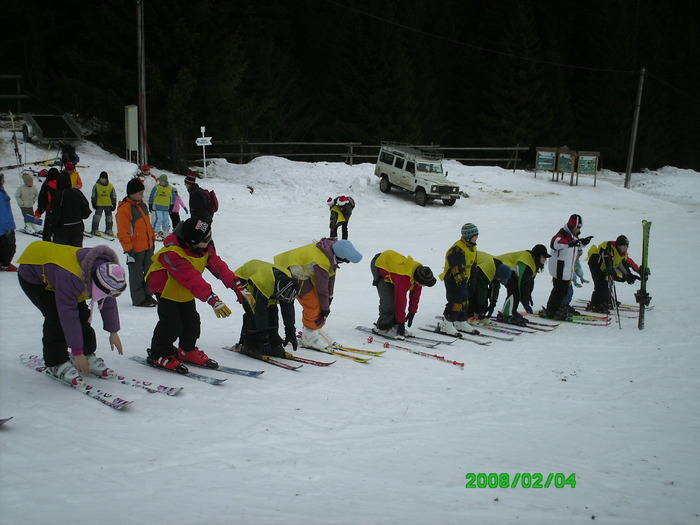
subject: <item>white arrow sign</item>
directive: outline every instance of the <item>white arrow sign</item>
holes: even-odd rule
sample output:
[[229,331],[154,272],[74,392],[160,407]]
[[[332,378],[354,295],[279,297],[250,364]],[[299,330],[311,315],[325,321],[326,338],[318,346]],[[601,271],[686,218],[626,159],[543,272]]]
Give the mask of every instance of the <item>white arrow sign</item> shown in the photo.
[[196,139],[196,145],[199,146],[206,146],[211,145],[211,141],[212,137],[201,137]]

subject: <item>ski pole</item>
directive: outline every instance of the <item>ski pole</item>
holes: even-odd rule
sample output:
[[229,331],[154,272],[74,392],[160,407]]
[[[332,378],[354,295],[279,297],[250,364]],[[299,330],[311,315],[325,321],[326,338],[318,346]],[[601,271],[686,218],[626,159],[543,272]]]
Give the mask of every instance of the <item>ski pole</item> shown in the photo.
[[[446,363],[452,364],[461,368],[466,364],[455,361],[449,360],[442,356],[436,354],[432,354],[425,352],[416,350],[387,342],[383,343],[383,348],[393,348],[398,349],[409,352],[414,354],[437,359]],[[374,342],[374,338],[370,335],[367,340],[368,344]]]

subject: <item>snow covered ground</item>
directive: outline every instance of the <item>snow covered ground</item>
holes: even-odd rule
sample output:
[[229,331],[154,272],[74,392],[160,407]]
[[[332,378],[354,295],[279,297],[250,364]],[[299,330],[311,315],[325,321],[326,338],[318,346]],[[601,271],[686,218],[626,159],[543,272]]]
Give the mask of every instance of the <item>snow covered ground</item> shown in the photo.
[[[287,371],[220,349],[237,341],[242,317],[233,293],[214,281],[214,289],[236,312],[229,319],[217,319],[207,304],[199,304],[204,333],[198,345],[222,364],[266,371],[257,379],[210,373],[228,380],[215,387],[142,366],[127,357],[145,354],[156,320],[156,310],[132,307],[127,293],[119,298],[125,356],[110,353],[106,333],[99,330],[100,353],[113,368],[128,376],[185,388],[172,398],[113,383],[92,382],[135,403],[118,413],[20,365],[19,353],[41,353],[41,316],[20,291],[15,274],[0,274],[0,418],[15,416],[0,429],[0,522],[4,524],[283,524],[403,524],[524,523],[700,524],[700,382],[698,375],[700,336],[696,264],[700,256],[698,225],[700,174],[672,168],[633,174],[632,189],[623,189],[623,174],[602,172],[595,188],[590,177],[581,176],[578,187],[551,181],[548,175],[447,162],[448,175],[470,195],[451,208],[438,203],[419,208],[406,193],[381,194],[371,164],[301,163],[266,156],[243,166],[214,160],[202,185],[216,190],[222,205],[213,227],[217,250],[233,269],[252,258],[270,260],[276,254],[328,235],[328,196],[352,195],[358,204],[350,222],[350,238],[365,259],[340,269],[327,331],[344,344],[379,349],[353,327],[374,322],[378,303],[368,266],[373,254],[389,248],[410,256],[440,272],[447,248],[458,238],[462,223],[473,222],[480,228],[479,249],[495,255],[547,243],[572,212],[584,216],[583,235],[594,235],[594,244],[627,234],[633,259],[641,260],[641,220],[652,220],[649,289],[655,306],[641,332],[634,319],[622,318],[622,328],[563,325],[554,332],[525,335],[486,347],[464,342],[437,346],[432,352],[467,364],[463,368],[393,349],[363,365],[339,358],[331,367]],[[88,197],[100,171],[107,170],[120,198],[136,167],[88,142],[78,146],[84,190]],[[465,488],[467,473],[575,474],[576,488]],[[415,325],[425,325],[443,311],[444,287],[425,289]],[[8,132],[0,134],[0,166],[15,163]],[[541,274],[535,287],[535,305],[545,304],[550,289],[549,274]],[[14,198],[21,172],[5,170],[7,192]],[[637,286],[617,285],[620,299],[631,303]],[[27,161],[43,160],[46,151],[27,144]],[[35,238],[17,233],[18,255]],[[300,348],[301,356],[324,359],[324,355]],[[181,175],[169,175],[186,198]],[[575,292],[578,298],[590,297],[591,284]],[[106,241],[87,239],[86,247]]]

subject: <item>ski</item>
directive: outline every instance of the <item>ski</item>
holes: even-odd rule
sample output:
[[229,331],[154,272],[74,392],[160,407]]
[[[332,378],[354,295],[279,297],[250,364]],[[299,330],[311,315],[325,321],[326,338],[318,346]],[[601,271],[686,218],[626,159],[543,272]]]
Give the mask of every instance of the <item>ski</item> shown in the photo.
[[[574,315],[566,319],[557,319],[556,322],[562,322],[574,324],[578,324],[590,326],[609,326],[610,321],[604,322],[596,322],[589,319],[577,318]],[[541,311],[536,314],[540,315]],[[546,319],[550,318],[544,317]]]
[[363,355],[380,356],[386,352],[385,350],[377,351],[368,350],[351,347],[346,346],[341,344],[336,343],[331,345],[335,349],[347,352],[355,353]]
[[455,336],[440,331],[438,326],[430,324],[425,327],[421,327],[420,329],[428,332],[435,333],[448,337],[457,337],[458,339],[466,341],[485,346],[490,345],[493,341],[487,341],[476,339],[469,337],[464,333],[460,332]]
[[13,416],[12,416],[8,418],[4,418],[0,419],[0,426],[1,426],[5,423],[13,418]]
[[299,345],[304,348],[328,354],[333,355],[352,360],[359,363],[364,363],[370,361],[371,357],[367,358],[363,358],[358,356],[348,354],[337,350],[333,345],[329,345],[328,349],[322,350],[302,345]]
[[[296,370],[301,368],[302,364],[298,365],[291,365],[278,360],[267,355],[255,356],[248,355],[241,352],[237,345],[222,347],[226,350],[232,351],[251,358],[263,361],[275,366],[289,370]],[[298,359],[292,359],[296,361]]]
[[90,397],[116,410],[120,410],[131,404],[133,401],[124,400],[109,393],[98,389],[84,382],[76,386],[73,386],[53,376],[45,365],[43,359],[35,355],[23,354],[19,356],[22,364],[41,373]]
[[151,393],[161,393],[170,396],[177,395],[182,389],[182,387],[175,387],[160,385],[155,386],[154,383],[136,379],[129,379],[125,376],[117,374],[118,375],[105,377],[99,376],[102,379],[109,381],[117,382],[126,385],[141,388]]
[[638,304],[639,309],[638,326],[639,331],[645,329],[645,312],[647,308],[652,309],[648,306],[651,300],[651,297],[648,293],[646,288],[648,277],[647,271],[648,265],[649,239],[651,224],[651,221],[642,220],[643,229],[642,250],[642,274],[640,284],[640,288],[635,294],[635,298]]
[[86,238],[92,238],[94,237],[91,233],[85,232],[83,232],[83,236]]
[[[186,366],[196,366],[201,368],[205,368],[209,370],[219,371],[235,375],[240,375],[248,377],[257,377],[265,371],[258,371],[242,369],[225,366],[219,364],[217,368],[213,368],[202,365],[199,365],[192,363],[185,362]],[[226,349],[228,347],[223,347]]]
[[[482,333],[475,327],[470,330],[462,330],[458,328],[459,332],[480,337],[492,338],[499,340],[510,341],[514,340],[514,335],[520,335],[520,333],[512,333],[505,330],[500,330],[496,329],[491,331],[498,332],[502,332],[509,335],[502,335],[488,334]],[[436,316],[436,319],[444,320],[444,316]],[[479,325],[480,329],[482,327],[488,329],[489,327],[485,325]],[[470,324],[470,326],[476,326],[471,324]]]
[[[432,339],[413,336],[410,336],[405,339],[409,343],[428,348],[432,348],[440,344],[451,344],[455,341],[440,341],[436,339]],[[389,340],[395,341],[400,340],[395,338],[375,333],[370,327],[362,326],[357,326],[356,329],[362,331],[366,333],[372,334]]]
[[41,232],[28,232],[22,228],[20,228],[14,231],[20,232],[27,235],[33,236],[39,238],[43,238],[43,233]]
[[217,378],[210,376],[200,374],[189,371],[185,374],[182,374],[173,370],[169,370],[165,368],[159,367],[148,363],[147,359],[140,356],[131,356],[130,359],[141,364],[154,368],[168,372],[174,373],[179,375],[214,385],[218,385],[222,383],[228,379],[224,378]]
[[86,236],[97,237],[109,241],[115,241],[117,237],[111,236],[110,236],[102,232],[98,232],[94,234],[93,233],[85,234]]
[[505,329],[515,333],[524,334],[532,334],[538,331],[550,331],[554,329],[544,328],[546,327],[524,326],[516,325],[500,321],[499,322],[495,316],[491,318],[491,325],[496,327]]
[[[465,363],[450,360],[441,355],[433,354],[426,352],[417,350],[392,343],[386,342],[381,343],[384,348],[392,348],[408,352],[413,354],[436,359],[443,362],[457,366],[461,368],[465,367]],[[369,344],[370,343],[375,342],[372,335],[370,335],[367,340]]]

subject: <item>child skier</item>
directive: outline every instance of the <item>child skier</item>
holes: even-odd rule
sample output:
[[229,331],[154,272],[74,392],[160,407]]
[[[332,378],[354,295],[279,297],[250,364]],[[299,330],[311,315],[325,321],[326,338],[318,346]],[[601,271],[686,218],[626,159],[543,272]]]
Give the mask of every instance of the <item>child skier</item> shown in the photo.
[[163,174],[158,177],[158,183],[151,191],[149,199],[149,210],[155,214],[155,220],[153,226],[157,240],[163,240],[170,230],[170,220],[169,213],[175,203],[175,195],[173,191],[173,187],[169,185],[167,175]]
[[[245,287],[246,295],[250,300],[243,303],[244,310],[240,344],[242,353],[256,357],[267,355],[274,357],[284,357],[286,353],[284,347],[291,343],[293,351],[297,349],[294,303],[299,287],[298,282],[292,278],[288,270],[276,266],[270,263],[258,260],[250,260],[235,271],[241,285]],[[284,342],[279,335],[278,303],[285,329],[285,337]]]
[[443,314],[444,320],[438,323],[438,330],[449,335],[458,335],[459,330],[466,331],[470,330],[468,319],[467,307],[469,299],[474,290],[473,280],[476,276],[474,269],[476,265],[477,249],[477,241],[479,234],[478,228],[473,223],[467,223],[462,226],[460,239],[452,245],[446,253],[444,270],[439,277],[445,284],[447,302]]
[[16,246],[15,231],[16,227],[12,213],[10,203],[10,198],[4,187],[5,175],[0,172],[0,271],[17,271],[17,267],[12,264],[12,259],[16,252]]
[[410,256],[405,256],[392,250],[387,250],[375,255],[370,264],[373,280],[372,284],[377,287],[379,298],[379,316],[372,330],[377,334],[398,339],[402,339],[413,334],[406,330],[406,324],[410,327],[417,312],[423,286],[433,287],[437,281],[430,268],[416,261]]
[[[158,298],[158,322],[155,327],[147,359],[152,365],[183,373],[188,371],[182,361],[217,369],[219,364],[197,348],[196,343],[200,335],[200,317],[197,311],[195,298],[208,303],[218,318],[225,318],[231,314],[231,310],[213,291],[211,285],[204,280],[202,273],[206,268],[227,287],[235,291],[241,304],[245,300],[237,284],[238,278],[218,255],[212,242],[210,224],[191,218],[178,225],[176,231],[164,240],[164,247],[153,256],[153,263],[146,277],[148,287]],[[179,338],[178,348],[172,345]]]
[[[105,331],[110,332],[109,341],[112,350],[116,347],[119,354],[123,354],[122,344],[118,334],[120,329],[119,314],[116,299],[126,288],[125,271],[118,263],[118,255],[104,244],[93,248],[81,248],[42,241],[36,241],[29,245],[19,259],[19,282],[22,290],[43,315],[43,356],[45,364],[55,377],[75,387],[82,383],[82,376],[90,373],[103,377],[113,376],[114,372],[105,365],[103,360],[95,355],[97,344],[96,334],[90,323],[95,304],[98,304]],[[86,303],[86,299],[91,299],[90,308]],[[69,347],[72,355],[72,362],[68,354]]]
[[[632,285],[642,274],[642,270],[628,255],[629,239],[624,235],[619,235],[615,241],[604,241],[599,246],[593,245],[588,252],[588,263],[594,285],[594,289],[588,308],[596,312],[608,313],[613,301],[610,292],[610,281],[626,282]],[[631,270],[635,271],[639,276],[632,274]],[[648,267],[645,272],[650,275]]]
[[506,286],[514,270],[492,255],[478,251],[476,261],[474,284],[474,290],[467,305],[468,323],[474,324],[488,320],[498,301],[501,285]]
[[350,218],[355,206],[355,202],[352,197],[340,196],[334,199],[330,198],[326,201],[330,208],[330,238],[338,238],[338,229],[342,228],[342,239],[345,240],[348,238],[348,225]]
[[[513,272],[506,285],[507,296],[503,306],[498,316],[499,321],[522,326],[526,324],[525,318],[516,311],[520,303],[527,313],[533,313],[532,304],[533,306],[532,294],[534,287],[534,278],[543,271],[545,263],[550,256],[546,247],[541,244],[537,244],[531,250],[517,251],[495,257],[504,264],[513,268]],[[484,321],[488,323],[488,318]]]
[[15,198],[23,216],[25,224],[25,233],[35,235],[40,232],[39,226],[32,220],[27,220],[27,216],[34,217],[34,205],[37,201],[38,191],[34,183],[34,177],[31,172],[24,172],[22,176],[23,185],[19,186],[15,194]]
[[103,212],[105,216],[105,232],[107,235],[114,236],[113,227],[113,221],[112,212],[116,209],[117,201],[116,192],[113,185],[109,181],[108,172],[102,171],[92,190],[91,203],[95,212],[92,223],[91,233],[94,235],[99,235],[99,225]]
[[358,263],[363,257],[348,240],[342,240],[323,238],[319,242],[310,244],[274,256],[274,265],[289,270],[292,276],[301,283],[297,298],[302,307],[302,318],[303,328],[301,340],[302,346],[322,351],[336,342],[323,329],[330,314],[330,306],[333,296],[336,273],[340,263]]

